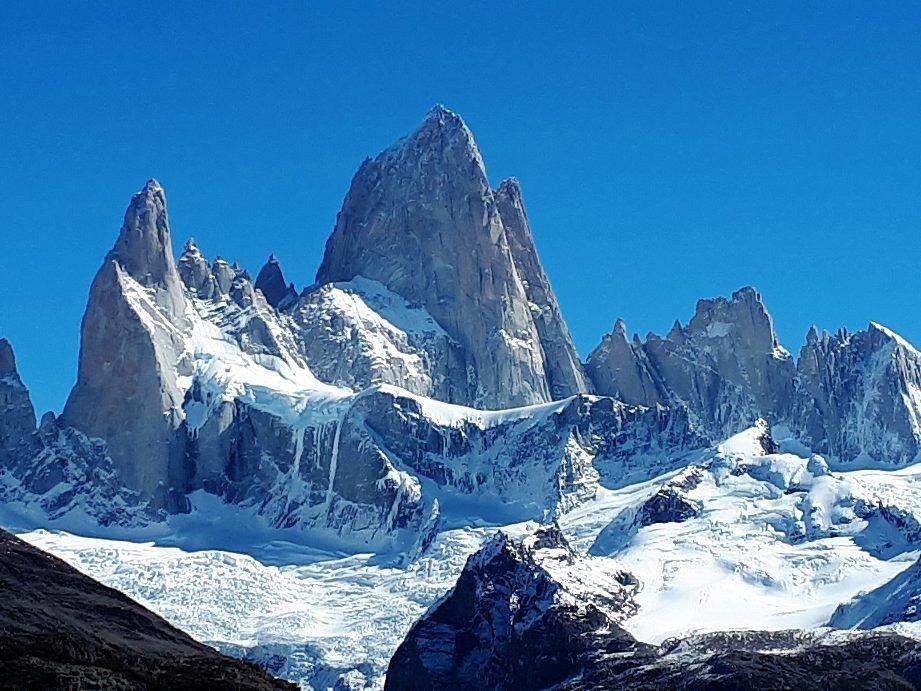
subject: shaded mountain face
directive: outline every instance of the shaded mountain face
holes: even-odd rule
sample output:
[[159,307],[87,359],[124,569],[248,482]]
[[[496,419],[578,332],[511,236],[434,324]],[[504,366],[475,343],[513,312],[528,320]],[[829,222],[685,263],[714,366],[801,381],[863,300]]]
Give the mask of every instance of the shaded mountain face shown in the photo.
[[256,666],[227,657],[196,641],[118,591],[106,587],[59,560],[0,530],[0,686],[7,688],[83,688],[142,689],[189,688],[295,689],[294,685],[274,679]]
[[366,160],[352,181],[317,274],[317,284],[350,281],[359,276],[376,281],[413,304],[421,305],[460,346],[464,366],[451,379],[446,400],[486,408],[504,408],[537,403],[586,390],[572,342],[535,250],[517,184],[508,183],[496,193],[490,188],[482,159],[469,129],[459,116],[438,105],[428,115],[419,129],[375,158]]
[[742,631],[708,634],[667,641],[659,647],[639,643],[619,623],[637,609],[631,598],[639,583],[628,573],[612,571],[609,563],[596,566],[584,557],[578,560],[558,528],[543,528],[521,541],[499,534],[469,559],[454,589],[415,624],[390,661],[385,689],[575,689],[626,688],[727,689],[916,688],[921,681],[921,645],[906,637],[883,633],[826,635],[797,631],[762,632]]
[[[501,689],[553,687],[579,674],[587,658],[596,653],[620,655],[648,647],[638,643],[617,624],[635,610],[630,594],[637,584],[628,574],[595,572],[588,561],[577,562],[576,555],[557,527],[548,527],[519,542],[500,533],[469,559],[452,592],[416,623],[391,660],[386,679],[385,689]],[[603,643],[594,636],[600,630],[606,631]]]

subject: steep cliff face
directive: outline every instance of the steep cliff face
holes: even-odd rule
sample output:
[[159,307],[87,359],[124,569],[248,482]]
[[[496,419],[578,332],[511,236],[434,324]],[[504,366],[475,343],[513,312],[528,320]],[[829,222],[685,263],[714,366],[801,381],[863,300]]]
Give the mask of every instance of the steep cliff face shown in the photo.
[[828,454],[842,461],[886,465],[904,465],[921,459],[921,353],[892,331],[876,323],[871,323],[866,330],[850,333],[842,329],[833,336],[825,332],[820,336],[815,328],[811,328],[797,364],[796,403],[793,418],[795,427],[804,442],[818,452]]
[[732,295],[731,299],[720,298],[699,301],[694,316],[685,328],[677,323],[665,338],[650,334],[644,343],[627,343],[625,326],[620,322],[588,359],[587,368],[596,391],[639,405],[664,404],[686,408],[696,423],[709,432],[714,440],[748,427],[761,416],[773,420],[786,419],[792,406],[794,367],[793,358],[779,345],[771,320],[757,292],[751,288],[743,288]]
[[12,347],[4,337],[0,342],[0,470],[8,469],[18,465],[23,458],[31,456],[37,447],[35,438],[36,420],[29,393],[18,372]]
[[549,339],[544,347],[522,277],[529,280],[534,297],[549,289],[535,255],[519,267],[512,244],[516,245],[520,260],[533,249],[521,228],[513,242],[505,225],[472,134],[460,117],[440,106],[433,109],[418,130],[372,160],[366,160],[353,179],[317,275],[317,284],[352,280],[359,275],[378,282],[415,305],[421,305],[463,349],[465,375],[453,382],[450,401],[490,408],[504,408],[548,401],[553,395],[579,392],[578,363],[572,360],[572,345],[553,317],[549,291],[535,308],[549,311],[542,328]]
[[94,279],[82,325],[78,379],[64,409],[63,421],[90,436],[104,439],[124,485],[166,505],[170,501],[169,490],[182,458],[182,443],[176,432],[182,421],[181,409],[183,393],[179,380],[183,373],[181,332],[188,329],[186,300],[173,255],[165,194],[158,183],[151,179],[131,201],[118,239]]
[[524,288],[529,308],[537,330],[542,351],[551,396],[555,399],[590,390],[568,328],[548,279],[541,264],[525,209],[520,184],[515,178],[503,181],[494,195],[503,224],[506,229],[509,245],[516,270]]

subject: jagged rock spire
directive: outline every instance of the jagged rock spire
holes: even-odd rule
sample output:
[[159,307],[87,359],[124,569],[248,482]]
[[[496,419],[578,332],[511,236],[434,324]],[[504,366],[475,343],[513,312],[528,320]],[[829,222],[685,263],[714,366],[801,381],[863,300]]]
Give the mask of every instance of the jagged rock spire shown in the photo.
[[273,252],[256,277],[255,288],[262,292],[267,302],[273,307],[277,308],[284,302],[290,301],[296,297],[296,292],[292,284],[286,284],[279,261]]
[[0,338],[0,376],[4,376],[17,373],[15,358],[12,346],[6,338]]
[[6,338],[0,338],[0,471],[7,470],[30,457],[34,444],[34,433],[36,429],[36,418],[28,390],[22,381],[17,370],[15,356],[11,345]]
[[589,388],[569,331],[552,288],[540,261],[524,204],[519,181],[513,177],[502,182],[495,194],[497,204],[503,224],[506,230],[516,272],[522,282],[540,340],[549,387],[553,398],[561,398],[580,392],[586,392]]
[[165,194],[159,183],[151,178],[140,191],[134,195],[125,213],[124,222],[117,241],[110,253],[133,278],[146,285],[166,280],[173,267],[173,258]]
[[179,333],[188,327],[185,296],[173,256],[165,193],[156,180],[151,180],[132,198],[116,242],[93,281],[82,324],[78,377],[62,414],[63,421],[92,437],[104,438],[122,481],[129,487],[151,497],[169,486],[170,468],[177,468],[182,449],[175,432],[181,423],[182,392],[177,382],[177,363],[184,349]]
[[[317,284],[350,280],[359,275],[379,282],[413,304],[422,305],[461,347],[463,359],[453,379],[452,401],[487,407],[505,407],[534,403],[583,389],[578,360],[535,252],[517,187],[508,182],[503,191],[491,191],[480,154],[469,128],[459,116],[442,106],[435,106],[415,132],[360,167],[343,204],[317,276]],[[499,209],[504,205],[509,209],[509,225],[517,225],[517,232],[510,232]],[[547,316],[532,315],[528,292],[539,299],[534,305]]]

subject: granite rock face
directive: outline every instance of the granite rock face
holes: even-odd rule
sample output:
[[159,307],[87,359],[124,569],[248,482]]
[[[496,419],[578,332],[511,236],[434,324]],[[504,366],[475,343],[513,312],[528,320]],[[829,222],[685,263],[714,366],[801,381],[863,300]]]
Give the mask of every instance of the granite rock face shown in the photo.
[[896,334],[877,323],[871,323],[866,330],[850,333],[843,329],[834,335],[811,329],[797,363],[796,396],[793,424],[801,439],[816,452],[830,455],[846,463],[863,462],[885,465],[906,465],[921,459],[921,353]]
[[64,409],[63,422],[93,437],[104,439],[124,485],[165,505],[170,502],[169,489],[183,457],[182,444],[176,433],[182,421],[181,410],[183,395],[179,380],[183,373],[181,332],[189,327],[185,315],[187,304],[173,255],[165,194],[158,183],[151,179],[131,201],[118,239],[94,279],[82,325],[78,379]]
[[616,397],[633,404],[650,406],[660,404],[683,407],[688,410],[692,420],[716,440],[748,427],[761,417],[773,420],[786,419],[792,404],[794,363],[789,354],[780,347],[771,320],[757,292],[751,288],[743,288],[732,295],[731,299],[720,298],[699,301],[694,316],[685,328],[677,323],[664,339],[651,333],[644,342],[628,342],[625,325],[619,320],[614,330],[589,357],[586,366],[596,392]]
[[571,336],[552,288],[541,264],[525,209],[520,185],[517,179],[506,179],[495,192],[496,203],[505,228],[516,271],[522,283],[538,334],[543,356],[551,397],[558,399],[580,392],[588,391],[589,387],[573,344]]
[[[414,133],[373,159],[365,160],[353,180],[317,274],[317,284],[350,281],[359,275],[378,282],[410,303],[424,307],[462,350],[465,376],[452,382],[449,401],[488,408],[505,408],[536,403],[582,390],[579,363],[572,358],[573,346],[553,313],[555,304],[536,255],[521,261],[533,248],[522,227],[513,241],[502,217],[496,193],[490,188],[482,159],[469,129],[459,116],[438,105]],[[528,300],[528,290],[537,299],[544,292],[544,303],[534,305],[537,311],[547,310],[547,315],[535,318]]]

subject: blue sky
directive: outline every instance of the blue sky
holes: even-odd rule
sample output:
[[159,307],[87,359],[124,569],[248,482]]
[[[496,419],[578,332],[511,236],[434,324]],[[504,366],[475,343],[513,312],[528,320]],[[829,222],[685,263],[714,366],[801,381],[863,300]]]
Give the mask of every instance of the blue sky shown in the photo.
[[687,321],[698,298],[728,293],[746,283],[760,288],[787,348],[798,350],[808,326],[860,328],[874,318],[921,344],[921,240],[921,9],[914,3],[582,3],[564,10],[556,3],[463,3],[430,1],[415,3],[188,3],[167,9],[147,3],[0,3],[0,247],[0,336],[11,338],[38,410],[60,409],[75,378],[79,327],[91,278],[116,236],[127,200],[151,176],[167,189],[176,247],[193,234],[207,256],[222,255],[256,272],[270,251],[279,254],[287,275],[300,286],[311,282],[343,196],[359,163],[413,129],[434,102],[461,112],[477,136],[493,183],[513,174],[521,180],[539,249],[583,357],[621,315],[635,332],[666,331],[675,318]]

